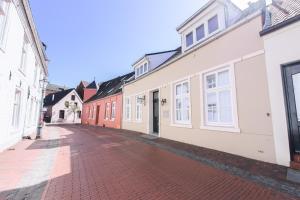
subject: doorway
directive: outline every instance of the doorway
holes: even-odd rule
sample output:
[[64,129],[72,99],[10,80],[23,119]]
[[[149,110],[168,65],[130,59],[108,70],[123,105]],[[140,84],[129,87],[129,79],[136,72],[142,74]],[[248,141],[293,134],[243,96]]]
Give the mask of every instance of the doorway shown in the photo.
[[289,128],[289,135],[290,145],[291,155],[295,154],[295,153],[299,154],[300,152],[300,62],[296,63],[283,66],[283,74],[285,90],[286,104],[288,120]]
[[155,91],[154,93],[153,91],[153,102],[152,100],[153,104],[153,134],[158,135],[159,133],[159,91]]

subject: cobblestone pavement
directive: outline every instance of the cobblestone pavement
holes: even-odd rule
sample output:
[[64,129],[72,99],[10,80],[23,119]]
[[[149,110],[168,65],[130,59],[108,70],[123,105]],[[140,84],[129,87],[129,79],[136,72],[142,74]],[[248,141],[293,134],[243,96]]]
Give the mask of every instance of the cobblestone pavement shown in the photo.
[[141,200],[145,199],[196,200],[221,200],[274,200],[288,200],[296,198],[234,175],[162,149],[125,136],[119,131],[115,130],[73,125],[75,126],[47,127],[44,140],[35,141],[23,141],[15,147],[16,151],[7,151],[0,154],[0,196],[4,199],[38,199],[53,200],[84,199],[91,200],[96,199]]

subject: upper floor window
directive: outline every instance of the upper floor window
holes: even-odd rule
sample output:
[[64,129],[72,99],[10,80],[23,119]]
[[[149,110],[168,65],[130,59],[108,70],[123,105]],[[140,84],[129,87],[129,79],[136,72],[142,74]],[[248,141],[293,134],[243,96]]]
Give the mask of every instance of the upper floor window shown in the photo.
[[233,126],[233,120],[232,85],[229,67],[224,69],[218,70],[204,75],[205,86],[204,91],[205,107],[206,125],[229,126]]
[[0,0],[0,48],[4,49],[3,48],[5,47],[7,32],[8,23],[9,9],[10,4],[9,1],[4,0]]
[[135,72],[136,77],[138,77],[148,72],[148,63],[147,62],[143,64],[138,67],[136,67]]
[[188,47],[192,45],[193,43],[193,32],[190,32],[190,33],[186,35],[186,47]]
[[175,122],[181,124],[190,124],[190,87],[189,82],[190,81],[186,80],[184,81],[183,81],[174,85],[174,96],[175,102],[174,106],[175,116]]
[[217,31],[219,27],[218,20],[218,15],[215,15],[215,16],[209,19],[208,22],[208,30],[209,34],[210,34],[216,31],[216,29]]
[[196,35],[197,41],[198,41],[202,40],[205,36],[205,31],[204,24],[200,25],[197,29],[196,27]]
[[125,120],[131,120],[131,102],[129,97],[125,98]]
[[116,115],[116,102],[112,102],[111,111],[111,119],[115,119]]
[[27,37],[25,33],[24,36],[24,37],[22,49],[21,61],[20,65],[20,69],[24,74],[26,70],[27,59],[28,43],[29,43]]
[[71,100],[74,101],[75,101],[75,95],[71,95]]

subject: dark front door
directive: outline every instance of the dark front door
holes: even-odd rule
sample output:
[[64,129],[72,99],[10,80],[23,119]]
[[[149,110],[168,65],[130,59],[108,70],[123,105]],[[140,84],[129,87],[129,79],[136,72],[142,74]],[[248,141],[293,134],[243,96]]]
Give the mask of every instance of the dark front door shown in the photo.
[[290,144],[292,152],[290,153],[300,153],[300,63],[295,63],[297,64],[288,65],[283,68],[285,83],[286,98],[289,127],[290,135]]
[[159,92],[157,91],[155,92],[153,92],[153,132],[154,134],[158,134],[159,132]]
[[98,125],[99,121],[99,120],[100,106],[97,106],[96,113],[96,124],[94,125]]

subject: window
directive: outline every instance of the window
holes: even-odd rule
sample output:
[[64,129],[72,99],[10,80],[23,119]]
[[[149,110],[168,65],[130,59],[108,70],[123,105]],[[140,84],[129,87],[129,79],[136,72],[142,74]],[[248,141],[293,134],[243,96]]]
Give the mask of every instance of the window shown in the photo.
[[186,47],[188,47],[192,45],[193,43],[193,32],[192,32],[186,35]]
[[64,119],[65,117],[65,111],[64,110],[60,110],[59,113],[59,119]]
[[148,63],[145,63],[144,66],[144,73],[148,72]]
[[111,119],[115,119],[116,111],[116,102],[112,102],[111,111]]
[[33,85],[36,86],[38,77],[37,78],[38,70],[38,66],[36,62],[34,70],[34,78]]
[[110,107],[110,103],[106,103],[105,106],[105,117],[104,115],[105,119],[109,119],[109,113]]
[[77,111],[77,118],[80,119],[81,117],[81,111]]
[[78,108],[78,103],[76,101],[74,104],[75,108]]
[[129,97],[128,97],[126,98],[125,99],[125,119],[127,120],[131,120],[131,102]]
[[217,31],[219,27],[218,20],[218,15],[215,15],[215,16],[208,20],[208,30],[209,34],[210,34],[216,31],[216,29]]
[[205,111],[206,125],[219,126],[234,126],[233,118],[232,87],[230,71],[227,67],[227,69],[223,69],[204,75],[205,87],[204,89],[205,93],[204,100],[205,98]]
[[175,85],[174,89],[174,93],[175,105],[174,103],[175,109],[174,107],[175,113],[175,123],[184,124],[190,124],[190,88],[189,83],[187,80],[176,84]]
[[70,102],[69,101],[65,101],[65,107],[68,108],[69,108],[70,104]]
[[20,119],[20,112],[21,96],[21,91],[17,89],[16,88],[14,101],[13,108],[13,112],[12,125],[14,128],[18,128],[19,127]]
[[71,100],[74,101],[75,99],[75,95],[71,95]]
[[140,99],[142,97],[138,96],[136,98],[136,121],[142,121],[142,103]]
[[89,110],[89,119],[92,119],[93,109],[92,105]]
[[22,53],[21,58],[20,69],[24,74],[26,70],[27,55],[28,47],[28,40],[26,35],[24,33],[24,38],[23,42]]
[[198,41],[202,40],[205,36],[205,33],[204,24],[203,24],[197,28],[196,31],[196,35],[197,41]]
[[4,0],[0,0],[0,48],[4,48],[5,47],[7,32],[8,23],[9,9],[10,3]]

